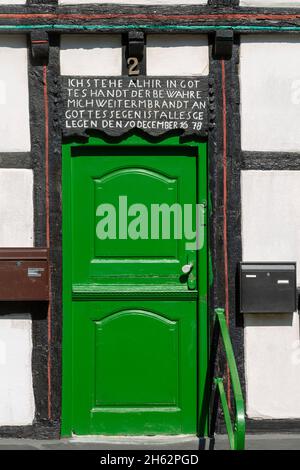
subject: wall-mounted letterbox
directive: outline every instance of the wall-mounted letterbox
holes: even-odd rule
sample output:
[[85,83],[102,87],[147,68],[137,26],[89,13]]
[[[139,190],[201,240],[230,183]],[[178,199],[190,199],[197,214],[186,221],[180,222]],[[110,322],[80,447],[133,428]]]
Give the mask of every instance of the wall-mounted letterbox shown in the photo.
[[296,263],[284,262],[277,263],[269,262],[262,263],[258,262],[240,263],[240,311],[243,313],[287,313],[297,311],[296,292]]
[[48,255],[48,250],[41,248],[0,248],[0,301],[44,301],[49,300],[49,278]]

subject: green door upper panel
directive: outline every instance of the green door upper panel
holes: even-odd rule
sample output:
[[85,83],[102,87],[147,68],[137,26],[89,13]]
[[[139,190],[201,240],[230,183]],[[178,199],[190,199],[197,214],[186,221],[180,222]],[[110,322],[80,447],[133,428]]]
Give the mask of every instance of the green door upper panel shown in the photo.
[[[182,275],[181,268],[187,261],[185,232],[180,221],[176,224],[172,206],[178,203],[182,209],[185,204],[192,204],[195,208],[196,198],[196,154],[191,154],[190,149],[186,154],[183,147],[180,155],[176,152],[175,156],[161,149],[153,148],[153,154],[144,153],[132,147],[130,154],[127,146],[123,156],[121,148],[117,154],[106,156],[102,149],[101,156],[77,156],[72,158],[72,229],[73,235],[72,258],[73,284],[122,284],[182,284]],[[104,230],[110,234],[104,239],[103,234],[104,220],[109,210],[112,217]],[[154,214],[153,206],[164,204],[159,220]],[[145,217],[141,222],[140,213]],[[163,217],[167,224],[162,225]]]

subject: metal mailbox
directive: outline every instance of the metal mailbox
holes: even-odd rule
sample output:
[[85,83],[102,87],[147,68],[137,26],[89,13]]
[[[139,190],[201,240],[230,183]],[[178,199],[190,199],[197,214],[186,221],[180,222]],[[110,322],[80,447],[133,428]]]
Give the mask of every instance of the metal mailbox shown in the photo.
[[42,248],[0,248],[0,301],[45,301],[49,300],[49,277],[48,254],[48,249]]
[[273,262],[244,262],[240,264],[240,311],[243,313],[288,313],[297,311],[296,263],[284,262],[277,263]]

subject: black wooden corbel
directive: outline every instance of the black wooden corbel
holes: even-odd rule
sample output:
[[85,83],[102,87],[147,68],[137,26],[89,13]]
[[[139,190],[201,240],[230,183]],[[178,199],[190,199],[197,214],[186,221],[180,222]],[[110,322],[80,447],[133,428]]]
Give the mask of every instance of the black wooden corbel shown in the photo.
[[128,34],[126,52],[126,61],[128,69],[128,75],[132,76],[136,76],[145,73],[144,55],[145,43],[145,37],[143,32],[137,31],[130,31]]
[[227,60],[231,59],[232,55],[233,45],[233,40],[234,36],[232,30],[218,30],[220,31],[216,31],[215,35],[213,51],[213,55],[214,59],[222,59]]
[[37,65],[47,65],[49,60],[49,40],[48,33],[44,31],[34,31],[30,33],[31,52],[34,64]]

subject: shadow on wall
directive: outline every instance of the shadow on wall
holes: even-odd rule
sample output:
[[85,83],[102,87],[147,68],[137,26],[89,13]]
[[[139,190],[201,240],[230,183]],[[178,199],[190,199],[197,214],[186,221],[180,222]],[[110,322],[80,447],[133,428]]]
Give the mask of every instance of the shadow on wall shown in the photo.
[[62,51],[70,49],[73,50],[78,51],[78,49],[84,49],[94,51],[100,48],[103,49],[107,48],[110,49],[121,48],[121,35],[104,34],[100,35],[96,35],[82,34],[80,37],[80,42],[77,35],[63,35],[61,41],[61,49]]
[[267,327],[289,326],[293,326],[293,313],[282,313],[271,314],[266,313],[262,314],[244,314],[245,327],[264,327],[269,326]]

